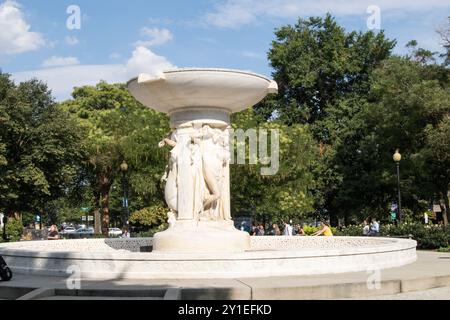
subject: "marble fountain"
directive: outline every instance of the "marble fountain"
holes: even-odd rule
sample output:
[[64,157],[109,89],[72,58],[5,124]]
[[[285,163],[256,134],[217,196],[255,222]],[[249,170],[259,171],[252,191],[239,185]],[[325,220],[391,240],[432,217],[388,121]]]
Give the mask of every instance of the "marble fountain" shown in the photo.
[[9,243],[0,245],[0,252],[14,273],[41,275],[66,276],[73,266],[78,266],[83,279],[189,279],[288,276],[363,271],[401,266],[416,261],[416,241],[405,239],[366,237],[253,237],[235,228],[230,211],[230,180],[229,176],[230,154],[230,114],[243,110],[256,104],[269,94],[277,94],[277,83],[263,76],[245,71],[197,68],[168,70],[155,75],[142,74],[128,82],[128,89],[141,103],[155,110],[169,114],[172,131],[158,146],[170,148],[170,159],[164,175],[169,228],[151,238],[71,240]]

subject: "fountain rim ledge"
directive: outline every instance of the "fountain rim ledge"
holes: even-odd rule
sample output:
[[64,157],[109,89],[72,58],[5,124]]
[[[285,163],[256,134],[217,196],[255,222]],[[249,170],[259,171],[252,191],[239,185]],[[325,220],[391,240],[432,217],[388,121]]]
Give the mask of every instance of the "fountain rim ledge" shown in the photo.
[[[13,248],[13,244],[0,244],[0,252],[14,273],[44,276],[68,276],[68,268],[75,265],[80,268],[82,279],[112,280],[117,279],[224,279],[240,277],[246,278],[280,276],[295,276],[366,271],[374,268],[383,269],[403,266],[416,261],[416,241],[412,240],[392,238],[373,238],[369,240],[375,244],[351,247],[347,240],[369,239],[365,237],[316,237],[319,242],[333,242],[342,240],[347,242],[347,248],[333,248],[305,250],[300,248],[279,250],[275,248],[237,253],[216,254],[182,253],[130,252],[122,249],[102,252],[86,249],[82,252],[57,250],[53,251],[41,251],[38,247],[26,249]],[[275,242],[287,240],[297,242],[292,237],[262,237],[251,241],[263,242],[278,238]],[[150,244],[151,238],[139,238],[130,241],[146,241]],[[106,241],[104,239],[94,239],[86,241],[95,242]],[[84,240],[67,240],[77,242],[82,245]],[[127,238],[116,241],[129,241]],[[50,242],[40,241],[44,245]]]
[[[178,73],[187,72],[219,72],[230,73],[241,74],[258,77],[267,81],[270,83],[273,81],[268,77],[251,71],[234,69],[220,68],[211,68],[191,67],[187,67],[183,68],[172,68],[161,71],[157,73],[150,73],[151,75],[166,74]],[[127,81],[126,86],[135,81],[138,80],[139,76],[136,76]]]

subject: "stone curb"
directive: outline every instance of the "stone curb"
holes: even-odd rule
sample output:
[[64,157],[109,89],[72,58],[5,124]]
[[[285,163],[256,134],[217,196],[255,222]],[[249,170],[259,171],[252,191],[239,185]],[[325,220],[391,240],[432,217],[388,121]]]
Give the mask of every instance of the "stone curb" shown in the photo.
[[[239,280],[242,284],[249,286],[247,291],[241,288],[225,287],[183,288],[172,288],[153,290],[150,287],[146,292],[154,291],[149,295],[155,297],[158,290],[158,296],[165,300],[243,300],[314,300],[337,299],[355,299],[375,297],[418,291],[450,286],[450,275],[445,276],[441,276],[412,279],[398,280],[388,280],[382,281],[379,289],[369,289],[366,282],[356,282],[326,285],[308,286],[252,288],[245,283],[245,281]],[[120,293],[127,290],[107,289],[97,289],[81,290],[75,294],[66,290],[50,288],[40,288],[34,289],[26,288],[29,292],[17,298],[17,300],[36,300],[57,295],[67,296],[68,300],[72,296],[80,296],[88,298],[91,296],[120,297]],[[18,288],[0,287],[0,290],[20,290],[25,288]],[[146,294],[133,294],[138,298]]]

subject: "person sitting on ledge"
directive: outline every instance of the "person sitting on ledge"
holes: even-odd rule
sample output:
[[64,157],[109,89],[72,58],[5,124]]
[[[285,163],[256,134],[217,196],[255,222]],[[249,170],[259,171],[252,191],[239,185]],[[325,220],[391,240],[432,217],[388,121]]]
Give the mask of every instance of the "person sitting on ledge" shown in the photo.
[[297,224],[294,228],[295,232],[294,231],[295,235],[300,236],[305,236],[305,233],[303,228],[301,224]]
[[366,218],[368,219],[364,220],[363,224],[364,224],[362,233],[363,233],[364,236],[368,236],[370,232],[370,218]]
[[321,235],[326,236],[333,236],[333,234],[329,223],[324,221],[321,222],[322,228],[322,229],[314,233],[312,236],[317,236]]
[[130,238],[130,233],[127,227],[124,227],[122,230],[122,235],[119,237],[124,238]]
[[379,236],[380,228],[379,224],[376,219],[377,218],[372,218],[371,221],[370,228],[370,232],[369,230],[368,236]]
[[58,240],[60,239],[58,231],[58,227],[57,229],[56,225],[52,225],[50,228],[47,238],[49,240]]

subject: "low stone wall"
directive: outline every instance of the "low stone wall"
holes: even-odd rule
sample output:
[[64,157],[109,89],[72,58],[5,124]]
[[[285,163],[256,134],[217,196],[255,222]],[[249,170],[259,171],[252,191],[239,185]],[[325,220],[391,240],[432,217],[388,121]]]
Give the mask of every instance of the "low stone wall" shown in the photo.
[[[141,252],[141,247],[147,247],[152,245],[152,238],[112,238],[108,239],[82,239],[66,240],[44,241],[24,241],[6,244],[2,246],[9,249],[27,251],[50,252],[58,253],[59,252],[76,252],[80,253],[87,252],[96,252],[100,253],[105,252],[113,252],[117,253],[124,252]],[[0,244],[0,252],[2,247]]]
[[393,240],[385,238],[359,237],[329,237],[321,236],[317,237],[311,236],[271,236],[273,237],[265,236],[261,237],[259,236],[251,237],[251,248],[257,250],[295,250],[299,249],[306,250],[311,250],[318,249],[325,250],[329,249],[364,248],[377,246],[388,245],[396,242],[396,239]]

